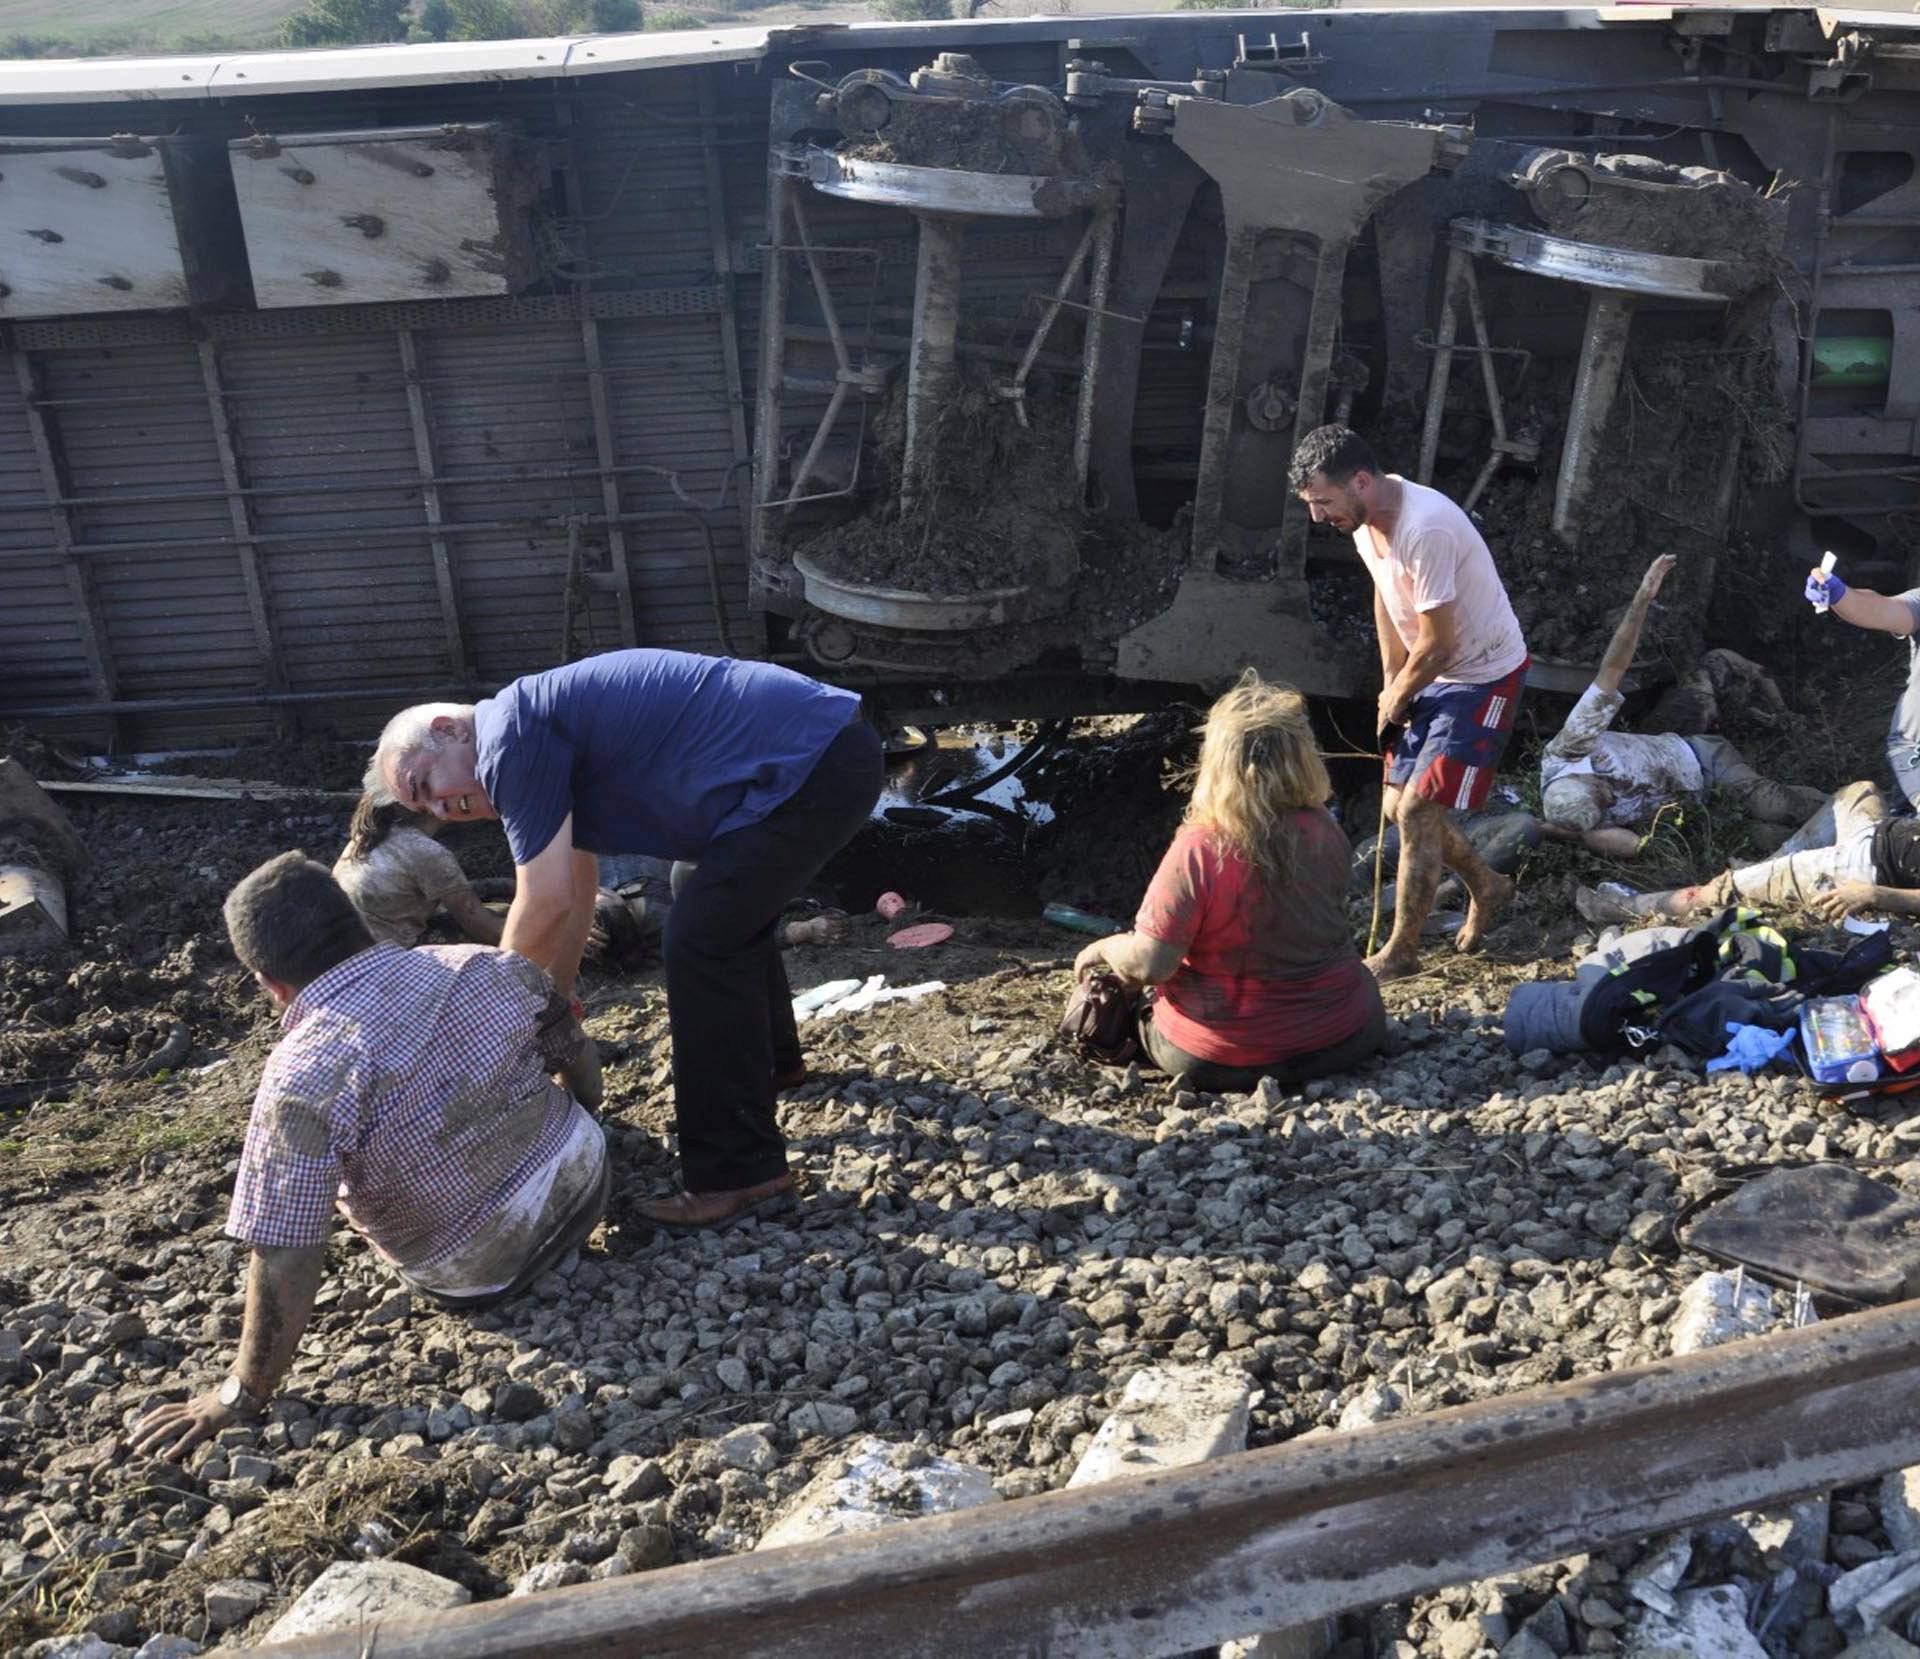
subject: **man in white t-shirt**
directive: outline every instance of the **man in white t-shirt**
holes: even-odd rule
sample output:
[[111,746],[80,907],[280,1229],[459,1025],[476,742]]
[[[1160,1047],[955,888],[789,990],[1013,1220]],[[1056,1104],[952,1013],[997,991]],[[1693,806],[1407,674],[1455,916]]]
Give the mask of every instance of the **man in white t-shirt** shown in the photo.
[[1458,949],[1473,950],[1513,895],[1513,883],[1487,866],[1447,814],[1482,806],[1511,733],[1529,659],[1526,644],[1486,544],[1463,511],[1441,493],[1381,470],[1368,442],[1345,426],[1328,425],[1306,434],[1293,459],[1289,482],[1314,519],[1350,536],[1375,585],[1375,617],[1384,675],[1377,718],[1383,741],[1391,734],[1385,776],[1387,813],[1401,828],[1401,851],[1393,933],[1367,964],[1383,982],[1416,972],[1421,931],[1445,869],[1454,870],[1471,897],[1467,920],[1456,937]]
[[1645,830],[1664,806],[1702,797],[1709,790],[1720,789],[1737,796],[1754,820],[1790,827],[1799,826],[1828,803],[1824,791],[1779,783],[1758,773],[1723,736],[1619,733],[1609,729],[1625,700],[1619,688],[1631,666],[1651,603],[1676,560],[1665,554],[1651,563],[1611,640],[1596,675],[1541,758],[1543,832],[1618,859],[1637,857]]

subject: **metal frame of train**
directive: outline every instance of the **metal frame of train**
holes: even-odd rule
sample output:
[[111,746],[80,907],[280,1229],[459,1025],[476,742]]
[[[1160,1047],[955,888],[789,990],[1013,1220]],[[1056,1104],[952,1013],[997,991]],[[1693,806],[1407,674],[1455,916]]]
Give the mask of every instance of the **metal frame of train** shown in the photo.
[[[193,58],[0,64],[0,705],[0,717],[124,749],[212,745],[321,726],[361,736],[400,701],[473,694],[573,655],[632,644],[769,656],[870,691],[899,715],[1006,715],[1145,706],[1252,664],[1323,696],[1358,695],[1374,670],[1371,648],[1335,614],[1353,599],[1351,551],[1307,527],[1285,481],[1297,436],[1333,417],[1397,435],[1399,468],[1477,495],[1498,475],[1537,478],[1571,571],[1601,498],[1630,330],[1760,350],[1792,454],[1769,485],[1753,485],[1732,416],[1692,529],[1720,545],[1742,524],[1902,572],[1920,468],[1920,29],[1907,14],[1650,6],[1627,9],[1206,12],[708,32]],[[1758,265],[1615,233],[1649,213],[1688,223],[1702,190],[1751,195],[1773,240]],[[1041,455],[1047,532],[1029,550],[997,482],[1005,456]],[[1511,365],[1555,371],[1565,394],[1546,429],[1513,415]]]

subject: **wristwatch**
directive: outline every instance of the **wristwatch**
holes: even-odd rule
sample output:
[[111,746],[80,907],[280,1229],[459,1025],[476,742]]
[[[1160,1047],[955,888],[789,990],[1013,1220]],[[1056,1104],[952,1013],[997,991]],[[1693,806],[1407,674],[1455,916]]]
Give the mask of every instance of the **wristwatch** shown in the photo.
[[221,1405],[245,1420],[256,1420],[266,1413],[269,1403],[267,1398],[255,1394],[244,1385],[236,1374],[229,1374],[218,1388],[217,1399]]

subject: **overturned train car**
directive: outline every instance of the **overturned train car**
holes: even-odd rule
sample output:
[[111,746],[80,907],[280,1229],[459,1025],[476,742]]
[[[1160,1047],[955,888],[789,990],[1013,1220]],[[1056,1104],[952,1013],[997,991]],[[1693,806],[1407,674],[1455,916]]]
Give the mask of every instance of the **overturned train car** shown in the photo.
[[1920,463],[1920,25],[1892,14],[1664,7],[1635,11],[1221,12],[649,35],[226,57],[0,65],[0,568],[0,715],[128,749],[218,743],[322,724],[363,733],[398,701],[475,692],[578,653],[637,643],[770,656],[875,692],[896,712],[1002,714],[1138,706],[1252,663],[1319,695],[1358,695],[1374,673],[1366,579],[1342,540],[1310,529],[1285,484],[1296,435],[1331,417],[1370,429],[1397,470],[1445,485],[1483,515],[1547,679],[1572,674],[1651,550],[1688,548],[1697,619],[1741,530],[1844,551],[1855,575],[1898,579]]

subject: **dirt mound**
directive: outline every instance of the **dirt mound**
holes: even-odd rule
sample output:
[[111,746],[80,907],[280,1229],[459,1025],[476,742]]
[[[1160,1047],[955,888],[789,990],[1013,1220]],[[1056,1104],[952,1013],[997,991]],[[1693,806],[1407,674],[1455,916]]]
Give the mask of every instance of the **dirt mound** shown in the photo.
[[305,737],[242,746],[221,757],[187,756],[155,762],[150,770],[163,775],[218,776],[329,791],[358,790],[371,753],[367,744],[350,742],[325,732]]
[[1623,155],[1600,158],[1601,166],[1625,179],[1647,179],[1658,187],[1645,189],[1617,183],[1577,202],[1540,204],[1551,230],[1584,242],[1715,262],[1725,291],[1740,293],[1765,280],[1781,262],[1779,254],[1786,223],[1786,196],[1763,197],[1743,182],[1727,174],[1708,175],[1683,183],[1683,171],[1649,158]]
[[886,128],[871,138],[843,144],[840,152],[852,158],[890,164],[936,167],[997,174],[1044,175],[1085,169],[1085,148],[1076,134],[1063,133],[1026,103],[980,100],[919,103],[904,100],[894,103],[893,116]]
[[214,1059],[269,1018],[266,1003],[227,947],[220,905],[235,882],[267,858],[297,845],[329,863],[345,837],[345,808],[292,812],[285,805],[247,802],[213,804],[123,797],[68,801],[67,811],[90,857],[69,881],[72,936],[67,949],[37,958],[0,958],[0,1112],[91,1098],[117,1074],[151,1061],[173,1071]]
[[[1641,664],[1666,657],[1670,674],[1689,667],[1706,641],[1718,587],[1731,573],[1725,508],[1736,482],[1727,472],[1736,463],[1755,485],[1777,480],[1787,454],[1778,399],[1765,391],[1765,353],[1737,334],[1727,345],[1708,347],[1657,339],[1634,345],[1602,440],[1578,545],[1569,549],[1550,527],[1572,370],[1570,365],[1521,387],[1508,406],[1509,422],[1541,432],[1543,459],[1538,469],[1502,468],[1474,509],[1534,656],[1596,663],[1648,564],[1659,553],[1676,553],[1681,566],[1667,581],[1642,638]],[[1485,458],[1471,421],[1454,420],[1435,484],[1459,500]],[[1736,628],[1716,627],[1714,642],[1753,652],[1757,639]]]
[[904,379],[898,382],[875,428],[882,508],[814,538],[800,549],[830,573],[863,584],[948,596],[1019,585],[1064,591],[1079,565],[1078,548],[1085,520],[1072,481],[1072,404],[1065,395],[1029,389],[1029,427],[1021,427],[1011,402],[997,395],[989,373],[969,366],[932,436],[925,480],[912,512],[897,512],[905,443],[906,405]]

